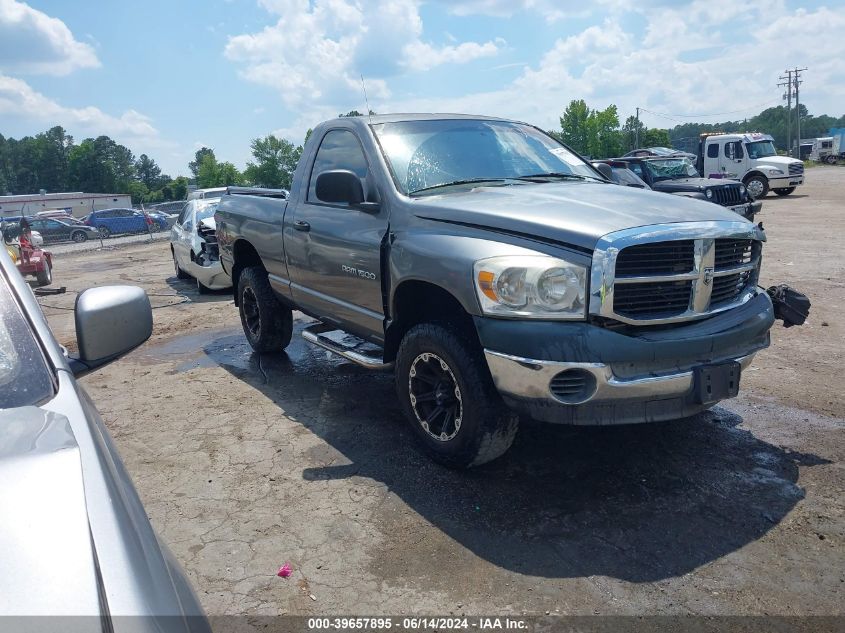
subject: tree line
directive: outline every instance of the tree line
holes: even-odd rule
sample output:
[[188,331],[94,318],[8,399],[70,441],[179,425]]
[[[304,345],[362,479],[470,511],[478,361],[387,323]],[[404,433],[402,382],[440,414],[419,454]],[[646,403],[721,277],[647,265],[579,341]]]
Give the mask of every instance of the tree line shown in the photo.
[[[272,134],[250,141],[252,158],[241,172],[232,162],[218,160],[213,149],[205,147],[198,150],[188,166],[192,176],[171,178],[145,153],[136,158],[131,150],[106,136],[85,139],[78,144],[60,125],[41,133],[17,139],[0,136],[0,194],[31,194],[43,189],[49,192],[80,191],[91,193],[129,193],[134,204],[185,199],[191,180],[200,188],[234,185],[247,185],[289,189],[293,173],[304,148]],[[772,134],[777,148],[786,149],[787,126],[786,107],[772,107],[749,119],[719,123],[683,123],[669,129],[649,128],[634,116],[628,116],[621,125],[617,107],[612,104],[603,110],[591,109],[584,100],[571,100],[559,119],[561,128],[547,132],[583,155],[598,158],[616,157],[636,148],[638,138],[640,147],[662,146],[675,147],[694,151],[700,133],[714,131],[757,131]],[[831,127],[845,127],[845,115],[837,118],[826,115],[813,116],[801,105],[801,134],[803,138],[825,136]],[[362,116],[354,110],[338,116]],[[310,128],[305,137],[306,142],[311,132]]]

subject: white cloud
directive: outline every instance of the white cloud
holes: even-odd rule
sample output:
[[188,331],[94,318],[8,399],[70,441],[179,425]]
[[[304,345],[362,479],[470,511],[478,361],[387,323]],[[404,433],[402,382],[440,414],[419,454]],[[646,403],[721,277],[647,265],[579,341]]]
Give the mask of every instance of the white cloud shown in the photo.
[[124,112],[119,116],[110,115],[93,106],[78,108],[66,107],[36,91],[23,80],[0,74],[0,116],[25,120],[47,125],[61,125],[74,133],[84,133],[109,136],[123,143],[148,147],[167,147],[171,144],[163,140],[149,117],[131,109]]
[[423,26],[416,0],[381,0],[366,3],[347,0],[258,0],[264,8],[279,16],[276,23],[257,32],[230,37],[224,52],[227,58],[242,65],[241,75],[247,80],[277,89],[288,107],[344,102],[361,93],[360,76],[366,76],[367,91],[370,98],[388,99],[391,95],[387,79],[406,70],[422,71],[444,64],[458,64],[497,54],[504,42],[498,38],[483,43],[463,42],[439,45],[423,40]]
[[[738,119],[755,114],[768,105],[777,105],[780,93],[775,83],[786,67],[807,66],[802,87],[802,102],[815,114],[842,115],[845,111],[845,40],[828,39],[825,47],[806,46],[821,33],[845,30],[845,9],[789,10],[779,0],[761,7],[716,0],[698,0],[679,9],[652,8],[640,12],[647,23],[642,37],[625,30],[620,19],[610,17],[572,36],[558,39],[537,63],[526,67],[519,77],[505,85],[484,92],[444,98],[430,97],[385,100],[373,106],[378,111],[438,111],[478,113],[522,119],[550,129],[558,127],[558,118],[570,100],[582,98],[594,109],[617,104],[621,119],[633,114],[637,105],[660,113],[689,114],[727,113],[701,120]],[[650,127],[670,127],[686,119],[671,120],[645,113],[641,116]]]
[[76,40],[64,22],[35,9],[17,0],[0,0],[0,71],[40,74],[65,75],[82,68],[100,67],[100,63],[92,46]]

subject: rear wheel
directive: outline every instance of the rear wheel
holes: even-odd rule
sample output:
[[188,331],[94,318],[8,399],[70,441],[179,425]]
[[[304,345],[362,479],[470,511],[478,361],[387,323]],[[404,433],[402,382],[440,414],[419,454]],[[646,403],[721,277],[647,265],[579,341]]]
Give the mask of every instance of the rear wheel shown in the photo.
[[39,286],[46,286],[52,284],[52,275],[51,266],[49,262],[45,259],[43,269],[37,272],[36,277]]
[[831,165],[834,165],[837,161],[837,157],[834,155],[830,155],[825,158],[825,162]]
[[74,231],[71,235],[72,241],[79,243],[85,242],[87,239],[87,234],[83,231]]
[[105,226],[98,227],[98,228],[100,235],[101,238],[108,238],[111,236],[111,232],[109,228]]
[[785,196],[789,195],[794,192],[796,187],[789,187],[787,188],[777,188],[772,190],[776,195],[781,196]]
[[420,324],[409,330],[401,341],[396,360],[396,387],[402,409],[414,433],[434,460],[453,468],[467,468],[488,462],[502,455],[510,448],[518,429],[518,416],[505,405],[494,386],[480,349],[450,327],[437,324]]
[[744,182],[749,195],[756,200],[765,197],[769,190],[769,186],[767,178],[759,174],[755,174],[745,179]]
[[292,335],[292,311],[278,301],[269,283],[266,271],[257,267],[243,269],[238,279],[238,301],[241,320],[245,335],[252,348],[257,352],[281,352],[289,345]]

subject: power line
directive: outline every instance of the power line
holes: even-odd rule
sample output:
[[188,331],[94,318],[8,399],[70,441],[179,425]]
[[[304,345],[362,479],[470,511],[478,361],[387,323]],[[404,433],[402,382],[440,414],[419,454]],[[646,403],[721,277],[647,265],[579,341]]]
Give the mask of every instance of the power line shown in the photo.
[[656,112],[640,107],[639,109],[654,115],[663,117],[672,120],[676,120],[686,118],[693,119],[698,118],[702,118],[748,112],[752,110],[760,107],[776,103],[780,100],[771,100],[756,105],[752,105],[742,109],[716,113],[688,115],[690,114],[669,114]]

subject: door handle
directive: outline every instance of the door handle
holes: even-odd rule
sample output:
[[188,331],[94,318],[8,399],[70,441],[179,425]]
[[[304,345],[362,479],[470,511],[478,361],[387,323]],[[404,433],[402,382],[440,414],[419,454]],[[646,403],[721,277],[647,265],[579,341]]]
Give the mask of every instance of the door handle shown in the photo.
[[311,227],[309,223],[305,221],[298,220],[294,222],[294,227],[296,230],[305,232],[310,231]]

